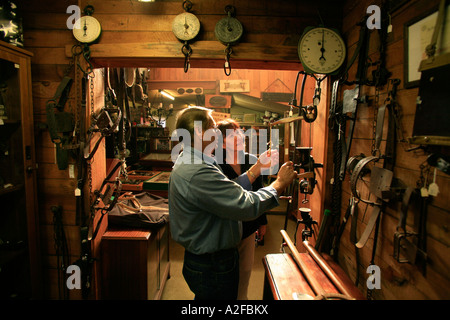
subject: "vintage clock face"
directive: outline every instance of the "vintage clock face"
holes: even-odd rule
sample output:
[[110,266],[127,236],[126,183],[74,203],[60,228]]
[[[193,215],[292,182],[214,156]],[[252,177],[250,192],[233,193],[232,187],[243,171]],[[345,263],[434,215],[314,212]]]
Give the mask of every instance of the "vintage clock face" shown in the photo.
[[91,43],[96,41],[100,37],[101,31],[101,26],[98,20],[91,16],[86,15],[82,17],[76,21],[73,30],[73,35],[79,42],[84,43]]
[[176,16],[173,22],[172,26],[172,30],[174,34],[179,40],[186,41],[191,40],[196,37],[200,30],[200,22],[198,18],[193,14],[188,12],[184,12]]
[[306,72],[317,74],[332,74],[338,71],[344,62],[346,55],[346,49],[345,44],[341,36],[335,31],[331,29],[322,27],[319,27],[306,30],[299,42],[298,49],[299,58]]

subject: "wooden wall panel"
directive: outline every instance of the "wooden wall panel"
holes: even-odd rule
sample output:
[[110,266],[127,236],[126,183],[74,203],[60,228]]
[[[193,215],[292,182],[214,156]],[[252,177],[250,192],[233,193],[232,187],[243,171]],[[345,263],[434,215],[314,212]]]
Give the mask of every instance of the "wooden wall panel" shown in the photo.
[[[375,262],[381,269],[381,289],[373,291],[375,299],[448,299],[450,295],[450,278],[448,272],[450,265],[450,257],[448,224],[450,220],[450,209],[449,196],[450,177],[438,170],[436,180],[440,189],[439,196],[431,198],[431,202],[428,207],[427,230],[427,251],[429,259],[425,274],[415,265],[398,263],[393,256],[393,239],[399,217],[400,207],[399,203],[389,205],[382,217]],[[420,176],[420,167],[426,160],[427,154],[422,150],[406,151],[413,146],[400,139],[411,137],[417,98],[418,88],[404,89],[403,73],[404,64],[403,55],[403,25],[423,13],[437,7],[439,1],[410,1],[391,15],[393,31],[388,37],[388,46],[386,52],[387,69],[392,72],[391,78],[401,79],[397,99],[401,114],[400,122],[402,134],[397,140],[397,154],[394,176],[413,188]],[[373,101],[366,105],[359,105],[357,121],[350,156],[360,154],[371,155],[373,136],[373,127],[375,103],[375,88],[363,88],[364,93]],[[350,52],[355,49],[360,30],[354,26],[365,14],[366,7],[374,3],[370,1],[347,1],[344,7],[343,30]],[[352,279],[356,281],[356,264],[354,247],[350,242],[350,223],[347,223],[341,242],[339,253],[339,263],[345,269]],[[366,246],[360,250],[359,279],[359,287],[363,293],[367,291],[366,282],[367,277],[366,270],[371,259],[373,243],[373,232]],[[371,209],[364,204],[359,203],[358,236],[364,231]],[[348,173],[343,185],[341,221],[350,197],[349,178]],[[369,54],[373,61],[377,60],[377,38],[372,36]],[[387,85],[380,90],[379,103],[383,103],[387,95]],[[410,209],[407,224],[410,229],[414,222],[413,213]],[[350,72],[349,81],[355,78],[355,65]],[[429,182],[433,175],[429,175]]]

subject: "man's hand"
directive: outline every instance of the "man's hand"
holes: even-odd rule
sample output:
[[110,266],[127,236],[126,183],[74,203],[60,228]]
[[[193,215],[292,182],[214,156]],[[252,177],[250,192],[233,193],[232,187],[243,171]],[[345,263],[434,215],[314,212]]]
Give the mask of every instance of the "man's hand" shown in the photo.
[[288,187],[297,176],[297,172],[294,170],[293,163],[292,161],[288,161],[282,165],[277,175],[277,179],[270,185],[273,187],[277,190],[278,195],[281,195],[284,190]]

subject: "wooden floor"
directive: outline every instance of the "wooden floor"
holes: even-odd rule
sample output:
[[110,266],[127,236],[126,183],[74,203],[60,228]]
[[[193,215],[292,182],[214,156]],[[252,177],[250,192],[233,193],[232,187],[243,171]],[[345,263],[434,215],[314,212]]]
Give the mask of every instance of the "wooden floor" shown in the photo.
[[[267,217],[268,223],[264,246],[257,246],[255,254],[254,266],[250,280],[248,295],[249,300],[261,300],[263,296],[264,272],[264,268],[262,263],[262,259],[266,254],[273,253],[279,253],[281,248],[282,238],[280,230],[284,228],[285,220],[285,216],[282,212],[281,214],[269,214]],[[194,297],[193,293],[190,291],[182,275],[182,270],[184,251],[183,247],[171,240],[170,243],[170,258],[171,262],[170,279],[167,280],[161,299],[164,300],[192,300]],[[293,238],[296,222],[289,219],[287,230],[290,237]]]

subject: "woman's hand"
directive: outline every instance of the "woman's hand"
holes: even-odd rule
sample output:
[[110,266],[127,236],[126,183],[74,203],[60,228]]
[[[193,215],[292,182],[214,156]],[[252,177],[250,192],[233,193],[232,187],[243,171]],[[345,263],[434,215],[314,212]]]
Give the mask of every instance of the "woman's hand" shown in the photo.
[[269,149],[262,153],[258,159],[258,161],[260,164],[261,168],[271,168],[279,165],[279,153],[277,149]]

